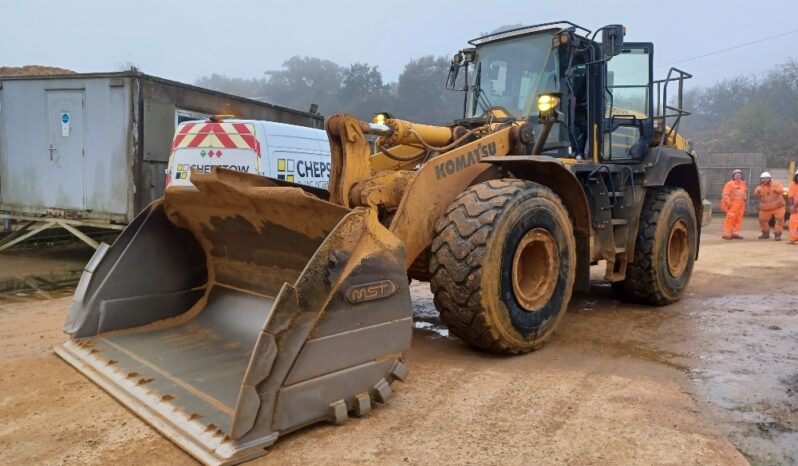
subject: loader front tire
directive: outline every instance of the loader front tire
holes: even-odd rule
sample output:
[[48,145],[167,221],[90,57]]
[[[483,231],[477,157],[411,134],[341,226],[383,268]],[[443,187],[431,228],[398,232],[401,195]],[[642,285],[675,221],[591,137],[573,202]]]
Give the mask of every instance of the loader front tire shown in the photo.
[[518,179],[498,179],[476,184],[459,195],[436,224],[436,236],[432,242],[430,264],[430,284],[436,307],[452,333],[474,346],[498,353],[523,353],[539,348],[552,334],[567,309],[575,277],[576,251],[571,221],[568,212],[557,195],[543,185]]
[[658,187],[649,189],[646,195],[637,234],[633,261],[627,267],[627,272],[624,281],[613,283],[614,290],[623,300],[637,303],[660,306],[678,301],[684,294],[694,266],[697,242],[697,222],[692,200],[684,189],[672,187]]

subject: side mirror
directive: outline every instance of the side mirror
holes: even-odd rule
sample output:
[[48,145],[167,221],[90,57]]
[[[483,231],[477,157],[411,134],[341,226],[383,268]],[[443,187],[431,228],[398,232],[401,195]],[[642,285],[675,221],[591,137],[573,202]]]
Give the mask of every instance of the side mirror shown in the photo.
[[607,25],[602,28],[602,47],[605,57],[612,57],[620,54],[624,43],[625,27],[622,25],[616,24],[614,25]]
[[458,52],[453,58],[449,70],[446,82],[446,88],[454,90],[456,85],[456,81],[459,73],[460,65],[462,61],[462,54]]
[[471,48],[467,49],[463,49],[453,56],[446,82],[446,88],[452,90],[463,91],[467,90],[467,82],[464,82],[462,88],[457,88],[457,79],[461,68],[465,68],[465,81],[468,81],[468,68],[469,64],[473,63],[475,59],[475,49]]

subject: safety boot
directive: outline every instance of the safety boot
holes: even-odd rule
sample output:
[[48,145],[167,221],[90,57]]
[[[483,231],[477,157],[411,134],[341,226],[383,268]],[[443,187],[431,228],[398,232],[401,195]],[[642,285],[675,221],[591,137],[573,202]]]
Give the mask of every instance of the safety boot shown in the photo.
[[774,236],[774,240],[777,241],[781,241],[781,233],[775,233]]
[[763,240],[769,239],[770,237],[769,232],[762,232],[762,233],[758,238],[758,239]]

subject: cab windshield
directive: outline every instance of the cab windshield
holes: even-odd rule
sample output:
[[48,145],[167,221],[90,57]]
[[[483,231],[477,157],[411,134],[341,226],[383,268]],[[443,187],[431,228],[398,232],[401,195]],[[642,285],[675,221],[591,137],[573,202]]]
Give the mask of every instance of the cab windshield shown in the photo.
[[532,113],[537,95],[544,92],[556,92],[559,88],[558,63],[556,50],[552,50],[552,34],[541,33],[500,41],[479,46],[476,51],[475,72],[470,75],[469,92],[467,98],[467,118],[480,115],[491,106],[502,106],[516,117],[523,117]]

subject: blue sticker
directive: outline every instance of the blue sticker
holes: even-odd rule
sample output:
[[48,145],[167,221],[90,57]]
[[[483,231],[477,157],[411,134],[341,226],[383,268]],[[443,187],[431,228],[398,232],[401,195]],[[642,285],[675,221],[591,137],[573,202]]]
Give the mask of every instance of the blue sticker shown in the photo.
[[69,113],[65,112],[62,112],[61,116],[61,120],[63,124],[65,124],[69,123],[70,118]]

